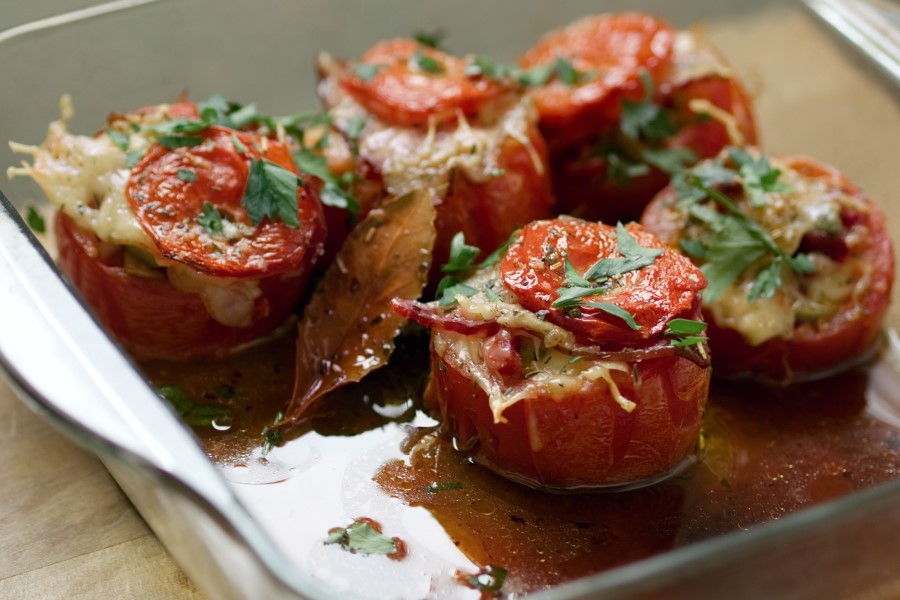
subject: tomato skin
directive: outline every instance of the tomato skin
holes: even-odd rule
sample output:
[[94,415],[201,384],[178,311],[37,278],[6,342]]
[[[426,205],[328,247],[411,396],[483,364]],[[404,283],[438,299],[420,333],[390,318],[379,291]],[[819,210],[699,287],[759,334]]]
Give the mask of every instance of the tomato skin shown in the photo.
[[505,423],[495,423],[486,394],[450,361],[432,351],[432,378],[426,392],[426,401],[439,414],[460,447],[478,462],[506,477],[537,488],[577,491],[583,489],[630,486],[652,483],[672,471],[696,446],[709,387],[710,369],[676,355],[639,361],[632,365],[636,374],[613,371],[612,376],[624,396],[634,401],[638,406],[629,414],[616,403],[605,380],[586,381],[579,391],[559,400],[543,394],[521,400],[504,411]]
[[600,76],[574,86],[555,80],[535,91],[534,98],[540,117],[541,128],[553,155],[615,127],[619,119],[622,99],[639,100],[645,91],[639,75],[644,68],[657,84],[670,65],[674,32],[668,24],[650,15],[638,13],[622,13],[586,17],[562,29],[547,34],[532,48],[520,57],[519,64],[525,68],[554,64],[558,56],[568,59],[574,68],[581,73],[598,72]]
[[502,173],[483,182],[474,182],[458,171],[452,174],[449,188],[445,196],[437,200],[436,235],[429,285],[433,289],[443,275],[438,268],[449,261],[451,240],[457,232],[463,232],[467,243],[481,249],[480,259],[504,244],[515,230],[533,221],[548,218],[553,213],[555,201],[550,188],[545,146],[539,132],[533,126],[528,135],[534,154],[517,140],[508,137],[503,141],[497,163]]
[[[607,75],[577,86],[566,86],[555,80],[534,91],[541,129],[549,144],[553,187],[560,213],[607,223],[638,219],[647,203],[669,182],[669,176],[657,167],[644,164],[642,157],[643,144],[627,138],[619,131],[623,101],[640,101],[645,91],[640,75],[645,69],[654,83],[655,102],[667,110],[680,129],[673,137],[650,145],[656,150],[689,149],[700,159],[714,156],[728,144],[756,144],[757,138],[749,97],[715,51],[694,33],[675,32],[667,23],[648,15],[625,13],[586,17],[548,35],[519,60],[525,68],[549,63],[560,54],[582,70],[594,69]],[[735,118],[739,140],[731,140],[725,127],[715,119],[697,123],[697,113],[689,107],[693,99],[707,102]],[[620,174],[605,153],[612,151],[618,158],[650,168],[646,174]],[[605,87],[603,93],[586,93],[591,86]]]
[[[820,377],[854,364],[856,359],[865,357],[879,339],[883,320],[889,306],[894,273],[893,245],[888,233],[884,213],[836,169],[807,157],[781,157],[780,161],[809,179],[819,179],[855,197],[869,208],[865,213],[853,210],[847,218],[864,225],[868,231],[858,246],[842,259],[854,258],[870,266],[869,285],[859,297],[855,292],[830,316],[823,320],[797,324],[789,338],[775,337],[755,346],[748,343],[740,332],[716,323],[711,310],[704,308],[704,317],[708,324],[708,334],[715,375],[729,377],[750,377],[771,383],[783,384]],[[649,205],[642,219],[643,224],[665,241],[676,244],[685,220],[675,208],[677,196],[672,188],[666,188]]]
[[130,275],[123,267],[123,252],[121,248],[102,243],[92,234],[77,227],[69,216],[59,213],[54,226],[58,248],[59,267],[110,334],[137,360],[158,359],[178,360],[222,355],[266,336],[283,323],[293,311],[307,283],[310,269],[302,268],[265,277],[259,280],[260,296],[254,300],[254,321],[247,327],[230,327],[213,320],[198,295],[176,289],[165,277],[147,278]]
[[[360,63],[380,67],[376,74],[367,80],[350,71],[341,80],[341,85],[362,105],[385,122],[405,126],[423,125],[433,118],[438,123],[455,117],[458,110],[469,116],[482,109],[485,103],[501,96],[507,91],[504,86],[488,78],[480,77],[475,78],[465,75],[466,61],[423,45],[414,40],[399,38],[380,42],[361,57]],[[439,63],[441,71],[437,73],[416,70],[410,66],[411,59],[418,54]]]
[[[630,313],[640,329],[632,329],[620,318],[596,308],[580,307],[580,314],[572,315],[564,309],[552,307],[564,282],[563,260],[565,255],[579,274],[584,274],[598,259],[618,257],[616,228],[607,225],[567,218],[532,223],[522,230],[501,261],[500,268],[502,280],[525,307],[534,312],[547,311],[546,319],[572,332],[587,343],[600,344],[641,344],[661,334],[668,320],[693,312],[697,303],[697,293],[707,285],[701,272],[684,257],[672,250],[636,223],[630,223],[624,228],[641,246],[665,251],[644,268],[619,275],[616,287],[600,295],[587,297],[589,301],[611,303]],[[548,250],[556,250],[549,259],[546,254]]]
[[[316,260],[325,236],[325,222],[318,194],[320,181],[303,174],[297,197],[299,228],[294,228],[279,220],[265,219],[257,225],[253,225],[242,201],[250,167],[249,159],[265,159],[295,174],[297,170],[286,146],[274,140],[269,140],[248,132],[241,132],[218,126],[210,126],[200,133],[204,143],[171,149],[154,145],[132,170],[127,187],[128,199],[140,223],[151,237],[162,255],[214,276],[247,277],[262,277],[299,268]],[[252,229],[252,233],[240,236],[236,242],[218,237],[210,240],[197,220],[207,202],[231,221]],[[185,180],[180,176],[185,171],[193,174],[193,179]],[[235,138],[244,148],[236,148]]]

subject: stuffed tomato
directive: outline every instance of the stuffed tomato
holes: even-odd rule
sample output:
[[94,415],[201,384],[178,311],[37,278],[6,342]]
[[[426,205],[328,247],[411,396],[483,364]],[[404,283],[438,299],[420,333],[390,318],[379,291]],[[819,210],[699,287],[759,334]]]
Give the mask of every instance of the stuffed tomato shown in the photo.
[[668,23],[647,14],[622,13],[586,17],[548,35],[521,57],[520,64],[527,69],[552,68],[552,76],[534,92],[541,130],[549,146],[554,193],[560,202],[560,212],[603,222],[638,218],[649,200],[668,183],[670,173],[697,160],[715,156],[727,144],[755,144],[756,134],[748,96],[728,66],[698,34],[690,31],[675,31]]
[[47,140],[38,148],[15,145],[15,149],[32,155],[33,162],[10,172],[32,176],[58,211],[55,226],[59,266],[114,338],[138,359],[178,359],[221,355],[269,335],[289,317],[305,289],[310,271],[321,253],[325,234],[324,219],[318,197],[319,180],[298,172],[284,143],[226,126],[227,114],[188,102],[146,107],[130,114],[111,114],[104,130],[92,137],[68,133],[71,108],[65,99],[62,119],[51,124]]
[[[321,79],[319,90],[333,126],[343,136],[337,152],[332,148],[329,162],[354,178],[353,189],[364,212],[388,197],[424,188],[434,192],[437,234],[433,264],[443,264],[449,256],[451,237],[460,231],[487,254],[502,244],[517,227],[534,220],[551,216],[553,205],[545,145],[539,132],[533,105],[522,97],[522,87],[511,80],[491,77],[472,69],[472,60],[459,58],[409,39],[393,39],[376,44],[356,62],[337,61],[324,54],[319,61]],[[432,286],[440,275],[433,269]]]
[[805,157],[766,158],[757,153],[731,148],[725,156],[702,163],[678,176],[674,185],[660,193],[648,207],[641,222],[652,232],[686,252],[702,269],[711,283],[703,299],[716,375],[749,376],[775,383],[786,383],[825,375],[865,357],[877,342],[882,321],[889,304],[894,271],[892,243],[887,232],[883,213],[836,169]]
[[635,486],[655,481],[674,471],[696,448],[709,384],[709,367],[698,294],[706,282],[698,268],[636,224],[614,227],[565,217],[526,225],[495,265],[484,265],[444,300],[427,304],[395,299],[395,311],[432,329],[432,371],[425,397],[461,449],[480,463],[509,478],[539,488],[566,490]]

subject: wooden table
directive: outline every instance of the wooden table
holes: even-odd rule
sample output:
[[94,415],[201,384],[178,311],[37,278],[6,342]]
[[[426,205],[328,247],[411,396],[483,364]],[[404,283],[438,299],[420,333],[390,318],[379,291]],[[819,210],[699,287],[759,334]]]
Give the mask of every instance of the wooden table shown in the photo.
[[30,411],[14,394],[0,379],[0,458],[5,474],[0,498],[0,599],[90,598],[167,599],[176,600],[201,599],[201,594],[172,560],[97,458],[76,446]]

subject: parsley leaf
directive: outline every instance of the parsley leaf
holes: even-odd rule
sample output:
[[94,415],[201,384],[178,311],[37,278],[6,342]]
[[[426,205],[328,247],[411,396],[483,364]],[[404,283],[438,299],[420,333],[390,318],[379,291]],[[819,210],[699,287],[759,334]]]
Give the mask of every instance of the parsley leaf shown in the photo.
[[46,224],[44,219],[40,212],[33,206],[29,205],[27,209],[26,219],[27,223],[32,230],[37,233],[44,233],[46,230]]
[[209,233],[223,233],[222,217],[217,208],[209,202],[205,202],[202,208],[202,212],[196,218],[197,223]]
[[126,152],[126,167],[131,168],[138,164],[143,157],[143,151],[137,150],[133,150]]
[[565,85],[573,86],[578,85],[584,76],[567,60],[561,56],[558,56],[553,69],[558,80]]
[[474,260],[480,251],[478,247],[466,244],[463,232],[460,231],[455,234],[451,240],[449,261],[441,267],[441,271],[445,273],[455,273],[471,269],[474,263]]
[[265,218],[274,219],[279,218],[287,225],[294,228],[299,228],[297,196],[299,183],[297,176],[290,171],[266,159],[251,159],[249,173],[245,190],[241,203],[246,207],[251,220],[255,225],[259,225]]
[[279,411],[274,418],[272,426],[265,426],[262,431],[261,434],[263,441],[261,447],[262,456],[266,456],[270,452],[273,447],[279,447],[284,445],[285,441],[281,432],[281,430],[275,428],[274,426],[281,422],[284,416],[282,412]]
[[130,137],[128,133],[121,132],[108,128],[106,132],[112,142],[125,153],[128,149]]
[[639,330],[642,328],[635,321],[633,316],[629,312],[614,304],[602,302],[582,302],[581,306],[596,308],[608,313],[621,319],[633,330]]
[[735,218],[725,218],[720,224],[707,244],[705,257],[707,262],[700,267],[709,283],[703,295],[706,301],[713,302],[752,264],[766,254],[768,248]]
[[433,74],[440,74],[445,71],[445,67],[439,60],[427,55],[420,50],[419,50],[410,57],[407,64],[411,70],[419,70]]
[[791,188],[782,182],[778,181],[781,171],[772,167],[765,156],[754,157],[746,148],[728,147],[727,152],[732,161],[738,165],[743,187],[749,198],[750,204],[755,207],[764,206],[767,202],[765,193],[790,193]]
[[554,65],[539,65],[529,69],[515,71],[514,76],[520,84],[527,86],[534,87],[544,85],[554,73]]
[[458,490],[463,488],[463,483],[456,481],[451,481],[447,482],[434,482],[425,488],[426,493],[433,494],[451,490]]
[[703,333],[707,326],[705,322],[681,318],[677,318],[670,320],[664,332],[665,334],[674,338],[671,341],[671,345],[675,347],[682,348],[698,345],[706,341],[707,337],[699,334]]
[[479,290],[468,285],[453,277],[445,277],[440,282],[435,296],[439,301],[439,306],[449,306],[455,303],[457,294],[467,297],[477,294]]
[[164,385],[157,388],[158,394],[169,403],[186,424],[193,426],[207,426],[212,425],[214,421],[230,416],[230,411],[227,407],[195,404],[183,389],[175,385]]
[[378,531],[367,521],[361,519],[355,521],[346,527],[338,527],[330,529],[327,536],[324,540],[326,544],[340,544],[344,549],[353,553],[366,554],[380,554],[387,555],[396,553],[398,550],[396,541],[384,535]]
[[496,566],[488,566],[484,571],[470,577],[466,580],[469,585],[478,590],[488,592],[498,592],[502,587],[508,574],[506,569]]
[[688,148],[675,148],[671,149],[647,149],[642,152],[642,157],[645,162],[671,175],[684,170],[687,165],[695,163],[698,159],[697,155]]
[[325,157],[314,153],[310,150],[302,150],[292,154],[299,170],[317,177],[323,181],[325,185],[320,193],[320,199],[324,205],[340,208],[352,213],[357,213],[361,209],[358,201],[349,193],[342,188],[339,181],[328,168]]
[[435,49],[440,49],[443,42],[447,35],[447,31],[444,29],[438,29],[430,32],[422,31],[417,31],[414,36],[414,39],[422,45]]
[[652,264],[659,255],[663,254],[664,250],[645,247],[640,246],[634,238],[624,227],[620,221],[617,226],[617,238],[618,250],[622,257],[600,259],[585,273],[584,277],[589,280],[596,280],[622,274],[641,269]]
[[194,171],[186,169],[177,169],[177,176],[179,180],[190,183],[197,180],[197,175]]
[[359,63],[352,66],[350,69],[353,74],[364,82],[368,82],[375,78],[381,69],[386,65],[365,63]]
[[645,68],[640,74],[644,87],[644,96],[641,101],[636,102],[626,99],[622,101],[620,129],[624,135],[634,140],[644,139],[650,142],[659,142],[669,138],[677,132],[677,127],[669,111],[663,107],[653,102],[654,85],[649,73]]

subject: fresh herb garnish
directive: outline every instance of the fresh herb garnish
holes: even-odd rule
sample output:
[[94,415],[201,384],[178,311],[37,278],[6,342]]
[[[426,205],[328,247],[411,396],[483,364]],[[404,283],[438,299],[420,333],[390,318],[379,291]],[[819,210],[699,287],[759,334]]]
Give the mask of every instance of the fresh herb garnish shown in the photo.
[[169,403],[186,424],[193,426],[207,426],[212,425],[214,421],[230,416],[230,411],[226,407],[195,404],[183,389],[175,385],[164,385],[157,388],[158,394]]
[[26,222],[33,231],[37,233],[45,233],[46,229],[46,224],[44,219],[40,212],[33,206],[29,205],[27,208],[26,217]]
[[556,290],[559,296],[552,304],[553,308],[576,309],[581,306],[595,308],[622,319],[632,329],[640,329],[631,314],[614,304],[602,302],[585,302],[582,298],[604,294],[607,289],[610,278],[641,269],[654,263],[656,258],[665,251],[641,246],[620,222],[617,226],[617,241],[618,251],[623,257],[602,258],[592,265],[583,275],[578,273],[567,257],[564,262],[565,278],[562,286]]
[[345,527],[336,527],[329,530],[324,542],[326,544],[339,544],[347,551],[366,555],[377,554],[387,555],[394,554],[398,551],[397,544],[395,540],[386,536],[381,533],[365,520],[360,519]]
[[442,74],[445,70],[443,63],[419,50],[410,57],[407,64],[411,70],[419,70],[433,74]]
[[422,45],[435,49],[440,49],[443,42],[447,35],[447,31],[444,29],[438,29],[430,32],[422,31],[417,31],[414,36],[414,39]]
[[449,482],[435,482],[426,487],[425,491],[430,494],[435,494],[451,490],[458,490],[463,488],[463,483],[456,481],[451,481]]
[[266,218],[273,220],[280,218],[288,227],[299,228],[297,195],[299,186],[298,177],[290,171],[266,159],[251,159],[249,173],[245,190],[241,203],[247,208],[248,214],[254,225],[258,225]]
[[131,168],[138,164],[143,157],[143,151],[139,150],[132,150],[126,152],[126,167]]
[[566,85],[573,86],[580,84],[585,77],[585,75],[577,70],[569,61],[561,56],[558,56],[553,69],[557,79],[562,83]]
[[381,64],[358,63],[350,67],[350,69],[353,74],[364,82],[368,82],[377,76],[381,69],[386,66]]
[[706,322],[680,318],[670,320],[664,332],[666,335],[672,337],[671,345],[677,347],[687,347],[699,344],[707,340],[708,338],[699,334],[704,332],[706,328]]
[[[705,163],[676,175],[672,182],[680,199],[680,205],[691,217],[706,224],[712,233],[708,240],[686,240],[681,243],[683,249],[692,256],[701,257],[706,261],[701,268],[709,283],[704,295],[707,301],[714,301],[753,264],[768,254],[772,261],[758,271],[748,294],[748,299],[771,298],[782,285],[782,273],[785,266],[800,274],[814,272],[814,265],[805,254],[787,255],[777,244],[765,229],[748,215],[729,197],[714,186],[722,184],[733,184],[739,181],[752,206],[760,206],[766,203],[765,192],[789,192],[789,188],[778,180],[780,172],[763,159],[756,159],[744,149],[728,148],[728,154],[739,168],[740,172],[729,169],[720,162]],[[715,210],[699,203],[708,198],[725,211]]]
[[640,76],[644,86],[644,97],[638,102],[634,102],[627,99],[622,100],[622,114],[620,122],[620,129],[624,135],[634,140],[642,139],[654,144],[669,138],[677,132],[677,127],[669,111],[653,101],[654,85],[648,70],[642,70]]
[[463,232],[457,232],[453,237],[451,241],[449,262],[441,267],[441,271],[445,273],[456,273],[468,270],[473,267],[475,259],[480,251],[478,247],[466,244]]
[[201,213],[197,216],[196,220],[199,225],[209,233],[223,233],[223,225],[221,215],[217,208],[207,201],[203,205]]
[[197,180],[197,175],[194,171],[186,169],[177,169],[177,176],[179,180],[190,183]]
[[320,194],[321,201],[325,205],[344,209],[353,214],[361,210],[358,201],[349,193],[343,189],[340,182],[328,168],[325,157],[314,153],[310,150],[302,150],[292,154],[299,169],[304,172],[316,176],[325,183]]
[[274,418],[272,426],[265,426],[261,433],[262,439],[261,452],[262,456],[266,456],[270,452],[273,447],[279,447],[284,445],[285,441],[280,429],[274,427],[283,420],[284,416],[283,412],[278,412]]
[[130,137],[128,133],[121,132],[113,129],[108,128],[106,132],[112,142],[125,153],[128,149]]
[[240,140],[236,134],[232,133],[230,137],[233,145],[237,153],[242,155],[247,153],[247,148]]
[[496,566],[488,566],[484,571],[468,578],[467,583],[474,588],[482,591],[491,592],[497,592],[502,588],[508,573],[506,569]]

